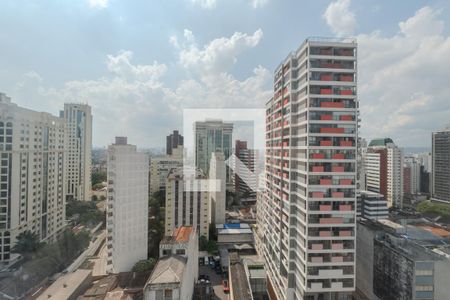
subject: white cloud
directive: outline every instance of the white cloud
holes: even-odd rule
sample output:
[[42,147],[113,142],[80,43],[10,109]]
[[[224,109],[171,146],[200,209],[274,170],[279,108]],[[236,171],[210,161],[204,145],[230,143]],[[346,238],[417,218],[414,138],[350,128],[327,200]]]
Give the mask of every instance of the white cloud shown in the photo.
[[191,0],[194,4],[198,4],[199,5],[203,8],[207,9],[211,9],[215,7],[217,3],[217,1],[215,0]]
[[253,8],[258,8],[263,6],[269,1],[267,0],[251,0],[251,5],[252,3]]
[[440,15],[441,11],[439,10],[434,10],[429,7],[424,7],[415,12],[415,16],[410,18],[404,22],[400,22],[399,25],[401,32],[407,36],[416,37],[422,37],[433,36],[441,34],[443,30],[444,26],[444,21],[435,19]]
[[224,37],[215,39],[207,44],[203,48],[197,46],[194,41],[195,39],[193,33],[188,30],[188,35],[184,34],[185,38],[188,42],[182,48],[179,53],[179,63],[186,69],[192,71],[204,76],[210,75],[219,74],[228,70],[236,63],[238,55],[247,49],[255,47],[259,42],[263,35],[262,29],[258,29],[253,35],[248,35],[244,33],[236,32],[229,38]]
[[109,0],[88,0],[88,3],[90,7],[95,8],[104,8],[108,7],[109,3]]
[[357,23],[356,22],[355,14],[349,10],[350,4],[350,0],[337,0],[337,1],[330,3],[326,9],[322,17],[325,19],[327,24],[330,28],[333,33],[339,36],[351,35],[355,31]]
[[438,129],[448,122],[450,114],[450,103],[448,99],[450,88],[448,81],[450,66],[450,37],[443,34],[444,22],[439,19],[440,11],[425,7],[416,12],[415,15],[399,23],[399,33],[389,37],[384,37],[378,32],[358,36],[359,77],[360,105],[362,116],[362,135],[369,137],[389,136],[401,145],[429,145],[431,140],[430,132]]

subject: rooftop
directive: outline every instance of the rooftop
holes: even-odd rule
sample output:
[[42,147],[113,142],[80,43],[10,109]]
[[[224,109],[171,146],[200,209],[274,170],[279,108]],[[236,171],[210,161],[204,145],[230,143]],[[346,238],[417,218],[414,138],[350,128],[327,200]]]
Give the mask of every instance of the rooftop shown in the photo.
[[77,271],[64,275],[59,278],[52,284],[37,298],[38,300],[55,299],[67,299],[71,297],[77,289],[84,281],[88,279],[91,274],[91,270],[79,269]]
[[230,283],[230,291],[233,295],[233,299],[252,299],[252,295],[251,291],[245,270],[245,268],[242,262],[237,253],[230,253],[230,259],[229,274],[231,282]]
[[390,138],[377,138],[375,139],[374,139],[369,143],[369,147],[380,147],[385,146],[390,143],[394,144],[393,140]]
[[161,243],[184,243],[189,242],[189,240],[190,236],[193,231],[193,227],[191,226],[185,226],[177,228],[176,228],[172,236],[165,236]]
[[146,285],[167,284],[176,283],[180,283],[186,266],[187,259],[183,257],[176,255],[171,256],[167,256],[159,259],[148,280]]

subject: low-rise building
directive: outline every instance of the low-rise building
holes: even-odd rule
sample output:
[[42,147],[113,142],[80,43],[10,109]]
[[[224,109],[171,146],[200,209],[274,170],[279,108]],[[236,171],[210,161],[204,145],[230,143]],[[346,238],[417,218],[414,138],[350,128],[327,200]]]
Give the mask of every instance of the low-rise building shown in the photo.
[[388,219],[389,211],[387,201],[385,197],[381,194],[369,191],[361,191],[361,217],[364,218],[373,220],[384,219]]
[[[437,246],[434,250],[430,249],[430,234],[418,232],[424,230],[410,225],[406,226],[383,220],[384,223],[367,220],[358,223],[357,243],[356,288],[359,299],[430,299],[441,300],[448,299],[448,279],[450,275],[450,260],[448,256],[439,254],[441,246]],[[446,243],[442,239],[443,243],[436,243],[442,245]]]
[[198,276],[198,235],[196,231],[193,227],[180,227],[175,230],[172,236],[164,238],[160,245],[160,257],[147,282],[144,288],[144,300],[151,300],[168,299],[175,300],[188,300],[192,299],[194,288],[194,284],[197,280]]
[[64,275],[60,277],[45,290],[36,300],[60,299],[74,300],[84,292],[89,285],[91,281],[91,270],[79,269],[74,272]]
[[249,224],[241,223],[232,223],[228,224],[222,224],[216,225],[217,235],[217,242],[220,247],[229,249],[240,250],[250,250],[254,249],[254,243],[253,232]]
[[237,253],[230,253],[229,272],[229,279],[230,297],[229,295],[230,300],[253,300],[252,291],[251,291],[249,279],[246,273],[245,267],[243,262]]

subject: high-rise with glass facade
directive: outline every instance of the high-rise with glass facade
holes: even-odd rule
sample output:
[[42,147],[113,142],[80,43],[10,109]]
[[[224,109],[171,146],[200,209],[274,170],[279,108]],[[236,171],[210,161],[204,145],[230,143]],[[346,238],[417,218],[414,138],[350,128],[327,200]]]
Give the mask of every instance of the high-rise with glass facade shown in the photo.
[[287,56],[277,68],[274,75],[274,96],[266,103],[266,147],[265,170],[266,188],[262,197],[257,198],[264,203],[258,206],[258,231],[259,249],[264,257],[268,279],[268,292],[271,299],[349,299],[355,288],[355,244],[357,147],[358,129],[358,105],[356,85],[357,77],[357,45],[354,39],[323,39],[309,38],[298,49]]
[[84,104],[68,103],[64,104],[64,111],[60,111],[60,117],[64,118],[66,122],[66,147],[67,152],[65,164],[66,168],[67,188],[67,195],[68,199],[73,199],[83,201],[89,201],[91,196],[91,163],[92,141],[92,123],[91,106]]

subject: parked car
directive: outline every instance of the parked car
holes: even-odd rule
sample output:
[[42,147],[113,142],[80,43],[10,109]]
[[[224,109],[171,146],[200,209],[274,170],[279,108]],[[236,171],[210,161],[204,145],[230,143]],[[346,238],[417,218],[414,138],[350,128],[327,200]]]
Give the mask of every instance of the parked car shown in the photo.
[[222,281],[223,289],[224,293],[229,293],[230,289],[229,288],[228,280],[224,280]]

